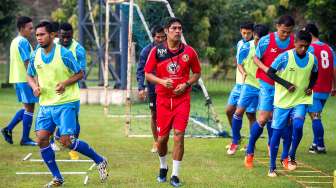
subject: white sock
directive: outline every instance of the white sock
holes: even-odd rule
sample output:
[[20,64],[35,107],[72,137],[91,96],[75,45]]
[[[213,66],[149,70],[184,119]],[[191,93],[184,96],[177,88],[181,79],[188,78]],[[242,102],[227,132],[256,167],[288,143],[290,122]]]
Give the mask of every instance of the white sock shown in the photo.
[[173,160],[173,164],[172,175],[170,176],[177,176],[178,178],[179,174],[179,169],[181,161]]
[[168,169],[166,168],[168,168],[167,161],[167,155],[166,155],[162,157],[160,156],[159,155],[160,164],[160,168]]

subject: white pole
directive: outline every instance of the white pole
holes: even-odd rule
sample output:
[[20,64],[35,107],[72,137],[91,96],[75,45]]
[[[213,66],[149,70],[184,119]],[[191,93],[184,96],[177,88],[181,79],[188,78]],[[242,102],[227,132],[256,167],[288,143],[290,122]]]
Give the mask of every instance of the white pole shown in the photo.
[[105,56],[104,73],[104,93],[105,97],[104,106],[104,112],[106,116],[108,113],[108,77],[108,69],[109,51],[109,8],[109,3],[110,2],[106,1],[106,6],[105,4],[106,9],[105,11],[106,13],[105,18],[106,16],[105,23]]
[[126,112],[127,118],[126,116],[125,133],[127,137],[129,133],[129,129],[131,121],[131,116],[130,118],[131,110],[131,73],[132,63],[131,65],[132,57],[132,44],[133,46],[132,39],[133,21],[133,12],[134,0],[130,0],[129,7],[129,14],[128,33],[128,45],[127,70],[127,81],[126,100]]

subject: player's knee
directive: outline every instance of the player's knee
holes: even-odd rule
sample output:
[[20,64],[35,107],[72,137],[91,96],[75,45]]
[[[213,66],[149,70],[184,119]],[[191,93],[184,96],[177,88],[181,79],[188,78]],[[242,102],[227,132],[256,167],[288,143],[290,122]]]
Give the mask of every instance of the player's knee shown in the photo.
[[70,136],[66,135],[67,136],[62,136],[60,137],[60,141],[63,147],[68,148],[70,148],[71,150],[72,142],[70,138]]
[[183,144],[184,140],[184,132],[176,131],[174,134],[174,142],[178,144]]
[[312,118],[313,120],[322,118],[320,117],[320,113],[315,112],[317,113],[312,113]]
[[231,116],[234,114],[235,110],[235,109],[231,107],[227,107],[225,111],[226,115]]
[[246,117],[247,115],[248,119],[255,119],[256,117],[256,113],[252,113],[254,112],[250,113],[252,112],[246,112]]
[[304,124],[304,117],[296,117],[293,119],[293,123],[294,129],[302,129]]
[[237,116],[242,117],[244,112],[245,112],[245,109],[241,108],[237,108],[234,114]]
[[38,137],[37,137],[36,141],[39,147],[42,148],[47,147],[49,144],[49,137],[47,136],[40,136]]
[[258,118],[258,122],[261,126],[265,126],[268,121],[268,118],[267,118],[263,116],[262,116]]

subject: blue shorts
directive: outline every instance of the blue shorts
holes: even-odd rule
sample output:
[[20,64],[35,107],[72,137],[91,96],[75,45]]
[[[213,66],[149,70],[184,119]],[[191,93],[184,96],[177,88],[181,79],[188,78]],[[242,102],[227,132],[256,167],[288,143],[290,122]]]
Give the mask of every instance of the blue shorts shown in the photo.
[[258,105],[259,89],[250,85],[246,84],[245,83],[242,87],[240,96],[238,101],[238,105],[237,106],[245,109],[249,109],[249,111],[246,111],[251,113],[256,111]]
[[262,80],[260,86],[259,99],[258,110],[261,111],[265,111],[272,112],[274,107],[273,105],[274,99],[274,90],[275,92],[274,86],[271,85],[265,82],[262,82]]
[[307,105],[303,104],[301,104],[289,109],[285,109],[276,107],[274,109],[273,115],[272,128],[277,129],[281,129],[288,125],[289,120],[291,119],[298,118],[303,118],[304,120],[306,113],[307,109]]
[[43,130],[47,130],[51,133],[53,133],[56,127],[58,127],[61,136],[64,135],[74,135],[76,132],[77,117],[76,108],[77,100],[76,102],[68,103],[60,105],[52,106],[40,106],[40,108],[37,116],[36,119],[35,131]]
[[235,84],[235,85],[230,93],[228,100],[228,105],[237,106],[238,101],[240,96],[241,90],[242,85],[240,84]]
[[328,99],[325,99],[313,98],[313,104],[308,106],[308,112],[311,113],[321,113],[323,110],[325,104],[327,100]]
[[32,88],[29,86],[27,82],[22,82],[24,83],[17,83],[15,84],[16,94],[19,102],[27,104],[32,103],[36,103],[38,102],[38,98],[34,96]]

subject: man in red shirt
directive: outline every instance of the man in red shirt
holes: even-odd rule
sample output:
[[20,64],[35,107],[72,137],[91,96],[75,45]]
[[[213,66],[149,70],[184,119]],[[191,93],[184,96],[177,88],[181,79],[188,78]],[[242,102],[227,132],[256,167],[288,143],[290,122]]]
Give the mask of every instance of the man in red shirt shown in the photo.
[[[182,22],[177,18],[169,18],[166,22],[164,30],[167,37],[166,41],[152,49],[146,63],[145,70],[145,76],[148,81],[156,84],[157,104],[157,119],[158,141],[158,152],[160,160],[160,173],[157,178],[158,182],[165,182],[168,170],[168,166],[166,160],[167,150],[168,150],[167,146],[170,130],[174,129],[173,167],[170,184],[175,187],[181,186],[178,176],[180,162],[182,161],[184,150],[184,135],[186,127],[188,123],[190,108],[190,99],[191,85],[197,82],[201,74],[200,62],[196,52],[192,47],[181,42],[182,30]],[[190,77],[190,69],[193,73]],[[153,74],[154,70],[156,74]]]

